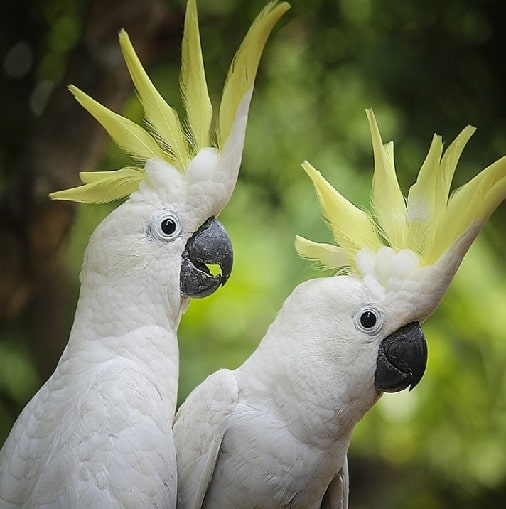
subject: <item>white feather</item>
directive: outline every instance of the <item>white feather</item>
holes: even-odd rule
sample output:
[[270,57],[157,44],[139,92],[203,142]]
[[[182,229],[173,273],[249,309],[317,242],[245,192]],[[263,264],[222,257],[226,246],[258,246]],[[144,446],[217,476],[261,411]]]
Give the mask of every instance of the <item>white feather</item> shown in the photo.
[[[178,507],[182,509],[214,508],[271,509],[282,507],[300,508],[347,507],[347,488],[346,455],[353,427],[379,396],[373,384],[379,340],[398,327],[397,319],[386,319],[383,327],[373,336],[359,332],[354,324],[353,317],[362,306],[374,304],[383,310],[382,296],[375,296],[357,277],[339,276],[314,280],[299,285],[287,300],[257,349],[245,363],[234,371],[220,371],[210,377],[190,395],[178,412],[174,428],[178,460]],[[237,391],[237,399],[229,399],[226,395]],[[332,490],[325,496],[330,485]]]

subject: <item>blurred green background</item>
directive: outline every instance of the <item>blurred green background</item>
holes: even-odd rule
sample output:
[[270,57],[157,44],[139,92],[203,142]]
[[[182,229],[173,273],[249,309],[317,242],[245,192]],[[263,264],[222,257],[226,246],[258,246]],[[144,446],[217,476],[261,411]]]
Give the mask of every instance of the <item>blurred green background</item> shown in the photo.
[[[478,128],[459,163],[455,185],[462,184],[506,152],[506,67],[504,63],[506,4],[499,0],[412,0],[295,0],[268,42],[255,87],[240,178],[234,196],[221,217],[234,243],[235,265],[231,281],[211,298],[192,302],[179,331],[181,358],[180,400],[209,373],[221,367],[235,368],[253,351],[284,299],[299,281],[322,275],[297,257],[292,244],[296,233],[321,241],[331,241],[309,180],[299,166],[308,158],[348,199],[367,207],[372,171],[372,153],[364,108],[373,107],[385,141],[396,140],[396,167],[404,192],[413,183],[434,132],[442,135],[447,145],[468,122]],[[498,209],[469,252],[439,309],[424,326],[429,346],[429,361],[426,375],[415,391],[384,396],[356,428],[350,453],[351,508],[397,508],[418,509],[503,507],[506,494],[506,324],[505,229],[506,206]],[[37,144],[37,134],[46,129],[44,111],[54,96],[67,94],[68,62],[87,58],[79,51],[96,3],[79,0],[3,1],[0,28],[1,98],[0,189],[3,207],[12,199],[14,181],[27,140]],[[0,444],[5,438],[17,414],[49,374],[67,338],[78,289],[78,272],[89,233],[109,209],[105,206],[79,206],[72,229],[56,255],[61,264],[46,274],[44,300],[54,302],[51,311],[40,311],[37,288],[21,308],[0,321]],[[225,75],[233,53],[264,0],[199,0],[199,11],[204,58],[212,101],[216,109]],[[168,44],[151,59],[148,71],[169,103],[178,105],[179,43]],[[95,168],[59,168],[75,176],[78,169],[112,169],[126,162],[120,150],[107,144]],[[173,21],[171,38],[180,41],[184,1],[168,1],[162,7]],[[140,109],[130,88],[123,110],[130,118],[140,119]],[[44,334],[44,318],[60,314],[61,328]],[[8,277],[10,268],[3,263],[0,279]],[[9,239],[4,235],[0,247],[3,251]],[[23,199],[17,198],[17,209],[23,209]],[[74,149],[61,143],[61,151]]]

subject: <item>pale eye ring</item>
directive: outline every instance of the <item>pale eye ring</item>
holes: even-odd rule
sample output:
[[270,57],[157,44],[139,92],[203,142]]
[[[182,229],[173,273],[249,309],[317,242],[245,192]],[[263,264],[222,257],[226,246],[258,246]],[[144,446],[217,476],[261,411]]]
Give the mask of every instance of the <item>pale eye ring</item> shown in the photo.
[[182,230],[181,223],[177,215],[168,211],[159,211],[152,216],[148,227],[148,234],[151,236],[163,241],[171,241],[180,237]]
[[372,335],[377,333],[381,328],[383,324],[384,320],[383,314],[376,308],[372,306],[365,306],[356,313],[354,317],[354,322],[357,329],[368,334]]

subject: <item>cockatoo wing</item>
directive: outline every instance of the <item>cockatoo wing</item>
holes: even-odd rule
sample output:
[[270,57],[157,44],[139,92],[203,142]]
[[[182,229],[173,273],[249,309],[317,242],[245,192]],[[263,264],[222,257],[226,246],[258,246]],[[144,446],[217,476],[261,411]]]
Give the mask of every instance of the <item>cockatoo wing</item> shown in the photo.
[[238,387],[234,373],[229,370],[222,369],[209,376],[207,380],[199,386],[189,395],[184,404],[186,412],[177,414],[174,425],[174,432],[177,454],[178,476],[179,481],[178,490],[178,505],[187,509],[200,509],[213,474],[223,437],[227,428],[228,417],[232,414],[238,399]]
[[[146,507],[148,500],[155,507],[175,507],[176,491],[175,469],[168,474],[166,465],[175,465],[175,449],[170,429],[173,411],[161,400],[162,396],[151,373],[131,360],[120,358],[100,364],[94,369],[78,372],[81,366],[71,360],[61,363],[56,373],[43,387],[21,414],[0,456],[0,508],[36,507],[48,509],[80,507]],[[83,364],[88,365],[101,357],[102,353],[96,351],[85,356]],[[121,408],[121,412],[110,411],[115,406]],[[150,328],[152,338],[155,330]]]
[[348,509],[349,479],[347,455],[341,469],[331,482],[323,499],[321,509]]

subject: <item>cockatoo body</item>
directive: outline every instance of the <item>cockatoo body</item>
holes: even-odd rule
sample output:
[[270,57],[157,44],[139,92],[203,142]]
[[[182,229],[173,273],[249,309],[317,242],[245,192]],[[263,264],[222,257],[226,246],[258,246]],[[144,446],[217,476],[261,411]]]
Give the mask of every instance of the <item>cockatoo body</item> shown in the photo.
[[[202,61],[195,0],[188,0],[182,48],[181,86],[186,112],[184,130],[175,111],[162,99],[143,69],[125,32],[120,33],[120,45],[145,113],[148,130],[105,108],[75,87],[70,88],[77,100],[102,124],[116,142],[144,166],[133,166],[114,171],[81,173],[84,186],[54,193],[51,198],[96,203],[129,197],[96,228],[86,249],[81,276],[81,290],[69,341],[53,375],[23,410],[0,453],[0,508],[176,508],[176,462],[172,426],[177,399],[178,365],[177,327],[190,297],[207,297],[228,279],[232,266],[231,240],[216,218],[231,197],[241,161],[248,110],[258,63],[268,35],[288,4],[270,3],[258,16],[236,54],[226,81],[221,103],[217,141],[210,141],[211,109]],[[207,265],[219,265],[221,273],[213,275]]]
[[192,392],[177,413],[174,430],[178,460],[178,509],[277,509],[281,508],[318,509],[322,508],[343,509],[348,507],[347,452],[354,426],[384,392],[393,392],[414,387],[424,374],[428,351],[420,324],[437,308],[463,257],[491,213],[506,198],[506,157],[496,162],[448,199],[449,187],[459,156],[472,131],[465,129],[443,156],[440,137],[436,137],[406,203],[400,192],[394,170],[392,144],[383,146],[372,111],[368,111],[376,163],[372,199],[375,214],[364,213],[341,196],[308,162],[303,165],[314,184],[324,212],[339,246],[315,243],[298,237],[295,245],[300,254],[338,271],[336,276],[309,280],[299,285],[287,299],[256,350],[237,370],[218,370]]

